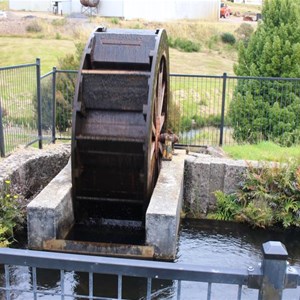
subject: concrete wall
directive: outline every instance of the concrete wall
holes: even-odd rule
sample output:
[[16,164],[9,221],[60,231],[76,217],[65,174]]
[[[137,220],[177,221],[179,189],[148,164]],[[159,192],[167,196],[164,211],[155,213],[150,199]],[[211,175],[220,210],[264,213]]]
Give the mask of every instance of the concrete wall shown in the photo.
[[174,155],[172,161],[163,161],[161,170],[154,190],[146,213],[146,244],[149,245],[154,246],[154,254],[157,259],[170,260],[174,260],[176,255],[177,238],[178,234],[183,198],[184,165],[185,151],[181,150],[176,150]]
[[[100,16],[109,17],[124,17],[124,0],[100,0],[100,2],[98,6],[98,12]],[[82,7],[81,6],[80,0],[74,0],[70,2],[71,4],[71,10],[69,11],[66,10],[66,13],[77,12],[81,12]]]
[[124,17],[127,19],[134,19],[138,18],[155,21],[163,21],[181,19],[190,19],[213,20],[219,20],[219,0],[154,0],[150,1],[130,0],[124,0]]
[[213,157],[209,155],[201,154],[191,154],[186,157],[185,163],[184,194],[185,206],[198,215],[205,215],[210,211],[214,209],[216,205],[216,199],[214,195],[214,192],[219,190],[225,193],[234,193],[242,183],[244,175],[247,169],[249,163],[255,167],[259,166],[258,162],[248,162],[241,160],[235,160]]
[[15,0],[9,0],[9,8],[12,10],[17,10],[36,11],[52,11],[52,1],[50,0],[43,0],[33,1]]
[[64,239],[69,232],[74,222],[74,217],[72,199],[71,167],[70,160],[66,167],[62,169],[58,175],[31,201],[27,207],[27,219],[28,241],[28,247],[31,249],[43,249],[43,242],[47,240],[58,239]]
[[56,176],[67,163],[70,155],[70,145],[63,144],[65,145],[52,145],[45,148],[47,149],[40,150],[32,148],[21,149],[15,152],[7,158],[3,159],[0,163],[0,190],[2,187],[5,180],[11,180],[11,186],[15,192],[27,198],[30,198],[41,190],[50,182],[52,178]]
[[[106,17],[122,17],[126,19],[142,19],[154,21],[163,21],[181,19],[219,20],[219,12],[220,0],[101,0],[98,8],[99,15]],[[15,10],[38,11],[52,12],[53,4],[52,0],[35,0],[31,1],[13,0],[9,0],[9,8]],[[73,12],[81,12],[81,7],[80,0],[66,0],[58,3],[58,12],[62,11],[65,14],[69,14]]]
[[234,3],[242,3],[256,5],[262,5],[262,0],[234,0]]

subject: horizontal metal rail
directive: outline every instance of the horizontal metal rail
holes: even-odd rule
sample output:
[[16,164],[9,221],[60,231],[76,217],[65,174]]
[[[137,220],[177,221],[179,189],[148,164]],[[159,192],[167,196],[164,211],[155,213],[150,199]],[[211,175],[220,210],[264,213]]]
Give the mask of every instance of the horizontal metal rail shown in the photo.
[[[227,78],[230,79],[239,79],[248,80],[246,79],[253,80],[260,80],[279,81],[300,81],[300,78],[293,78],[273,77],[265,77],[245,76],[240,76],[226,75]],[[224,75],[213,75],[193,74],[183,74],[171,73],[170,76],[172,77],[191,78],[210,78],[221,79],[225,76]]]
[[[110,299],[123,299],[123,277],[131,277],[146,278],[145,299],[152,299],[152,285],[155,280],[167,280],[172,281],[171,285],[175,299],[181,299],[182,287],[182,282],[197,282],[207,283],[206,299],[212,299],[212,284],[225,284],[237,286],[237,299],[241,299],[243,285],[251,289],[259,289],[259,300],[281,299],[282,293],[285,288],[292,288],[296,289],[300,282],[299,269],[291,267],[286,263],[287,253],[285,247],[279,242],[268,242],[263,245],[264,259],[261,266],[242,268],[218,268],[187,264],[116,258],[38,251],[2,248],[0,252],[0,265],[4,265],[5,276],[0,291],[4,292],[7,300],[11,299],[11,293],[32,293],[35,300],[38,295],[59,295],[63,297],[70,296],[82,297],[80,299],[109,299],[104,297],[99,297],[94,294],[93,289],[96,274],[101,274],[106,276],[113,275],[117,276],[117,284],[115,293],[119,296]],[[88,295],[71,294],[64,289],[66,272],[71,271],[79,272],[88,274]],[[60,291],[44,290],[38,286],[37,269],[45,269],[60,270]],[[31,285],[28,290],[11,284],[10,271],[10,266],[25,266],[31,269]]]
[[93,256],[73,254],[45,252],[41,251],[25,250],[18,249],[2,248],[0,251],[0,263],[7,265],[32,266],[32,267],[50,269],[61,269],[68,271],[90,272],[104,274],[121,274],[127,276],[131,276],[151,278],[168,279],[186,281],[191,281],[247,285],[248,275],[248,271],[240,269],[232,268],[221,269],[194,265],[153,261],[128,259],[104,257]]
[[0,71],[7,70],[16,69],[28,67],[32,67],[38,65],[35,63],[31,63],[29,64],[23,64],[11,66],[0,67]]
[[[254,100],[260,97],[266,101],[277,102],[280,107],[299,97],[300,78],[286,78],[243,76],[236,76],[225,74],[219,75],[179,74],[171,73],[170,78],[170,90],[172,94],[172,98],[168,113],[168,127],[179,136],[179,147],[199,147],[233,145],[240,142],[247,142],[247,130],[255,127],[254,134],[249,137],[249,142],[259,142],[273,137],[282,142],[299,144],[299,139],[296,130],[290,136],[281,122],[288,123],[283,114],[265,118],[262,123],[254,123],[253,114],[247,110],[242,110],[240,117],[248,120],[247,125],[238,128],[239,120],[234,120],[230,113],[230,103],[237,99],[236,95],[239,89],[250,90]],[[0,90],[0,155],[4,157],[15,149],[19,144],[30,145],[38,138],[39,146],[42,146],[41,142],[45,140],[55,143],[56,140],[70,140],[72,123],[72,109],[76,78],[78,70],[65,70],[53,68],[53,70],[37,78],[33,77],[34,69],[39,70],[41,66],[35,63],[4,67],[0,68],[3,78]],[[35,67],[33,70],[27,72],[26,67]],[[246,101],[245,94],[240,95]],[[271,96],[267,100],[270,91]],[[273,97],[272,93],[278,95]]]

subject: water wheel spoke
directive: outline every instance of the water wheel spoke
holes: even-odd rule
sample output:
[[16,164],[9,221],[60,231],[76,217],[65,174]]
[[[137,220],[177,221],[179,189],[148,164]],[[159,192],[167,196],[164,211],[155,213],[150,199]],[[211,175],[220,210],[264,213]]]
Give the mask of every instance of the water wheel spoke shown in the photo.
[[152,159],[155,151],[155,141],[153,141],[151,145],[150,157],[152,161]]
[[161,142],[159,142],[159,149],[161,154],[163,154],[163,147]]
[[164,81],[163,83],[163,74],[161,73],[159,73],[158,84],[158,88],[157,103],[156,116],[158,116],[162,114],[163,104],[165,93],[165,89],[166,85]]
[[154,122],[152,122],[152,134],[155,138],[156,132],[156,128]]
[[165,122],[165,116],[163,113],[160,118],[160,128],[159,133],[161,133],[163,126]]

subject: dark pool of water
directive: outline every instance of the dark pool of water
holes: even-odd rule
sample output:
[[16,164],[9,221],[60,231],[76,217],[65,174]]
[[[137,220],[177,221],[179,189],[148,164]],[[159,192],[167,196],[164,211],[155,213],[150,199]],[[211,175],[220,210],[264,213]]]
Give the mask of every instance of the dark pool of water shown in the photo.
[[[178,251],[175,263],[196,264],[218,268],[225,267],[244,268],[258,264],[262,258],[261,246],[264,242],[272,240],[280,241],[286,245],[289,255],[289,263],[300,268],[300,238],[299,231],[291,231],[287,232],[252,229],[245,225],[241,224],[210,221],[194,221],[190,220],[182,222],[178,244]],[[88,295],[88,274],[83,273],[67,272],[65,280],[66,293],[71,295],[78,294]],[[95,275],[94,295],[109,297],[116,297],[117,285],[117,276]],[[123,297],[129,299],[144,299],[146,288],[146,280],[141,278],[125,277],[123,284]],[[38,270],[37,278],[39,287],[52,292],[59,290],[60,275],[58,271]],[[182,282],[182,299],[190,300],[197,299],[206,299],[207,284],[200,283]],[[174,283],[170,281],[154,280],[152,289],[153,293],[152,299],[174,299]],[[12,271],[12,284],[20,288],[31,288],[31,275],[27,268],[16,267]],[[226,285],[212,285],[212,299],[223,300],[237,299],[237,287]],[[284,300],[299,300],[300,290],[285,290],[284,295]],[[257,299],[257,291],[243,287],[242,294],[242,299]],[[15,295],[13,299],[23,300],[32,299],[32,297],[24,294]],[[38,299],[62,299],[58,296],[43,296]],[[74,299],[67,297],[64,299]]]

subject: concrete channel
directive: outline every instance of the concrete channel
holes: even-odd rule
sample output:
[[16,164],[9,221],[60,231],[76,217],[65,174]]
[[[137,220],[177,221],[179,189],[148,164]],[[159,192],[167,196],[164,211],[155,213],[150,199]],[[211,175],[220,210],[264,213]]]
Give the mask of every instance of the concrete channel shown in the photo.
[[[0,187],[8,180],[15,191],[26,198],[31,193],[35,194],[42,189],[40,193],[30,202],[27,208],[28,228],[28,246],[32,249],[44,249],[56,251],[65,251],[86,253],[90,251],[96,254],[124,256],[150,258],[156,258],[162,260],[171,260],[175,259],[180,215],[183,204],[186,210],[194,211],[195,215],[204,217],[209,212],[215,209],[216,202],[214,191],[219,190],[226,192],[234,192],[240,185],[244,174],[249,166],[259,167],[259,163],[255,162],[237,161],[209,155],[191,152],[187,156],[184,151],[177,150],[172,161],[163,161],[162,168],[145,217],[145,235],[142,243],[133,245],[112,243],[92,243],[88,245],[79,239],[70,240],[68,235],[75,222],[72,201],[71,167],[70,163],[66,165],[70,152],[69,145],[57,145],[44,150],[27,149],[12,155],[1,162],[0,167]],[[122,239],[126,241],[126,236]]]
[[74,216],[72,202],[71,165],[70,161],[65,168],[42,190],[40,194],[31,201],[27,207],[28,241],[28,247],[31,249],[40,249],[58,251],[84,253],[133,257],[154,258],[162,260],[174,260],[176,253],[176,246],[183,198],[184,165],[185,155],[185,151],[177,150],[173,157],[173,161],[163,161],[161,170],[153,193],[146,214],[145,230],[146,234],[145,245],[132,245],[132,246],[107,243],[91,243],[80,241],[71,241],[65,239],[74,224]]

